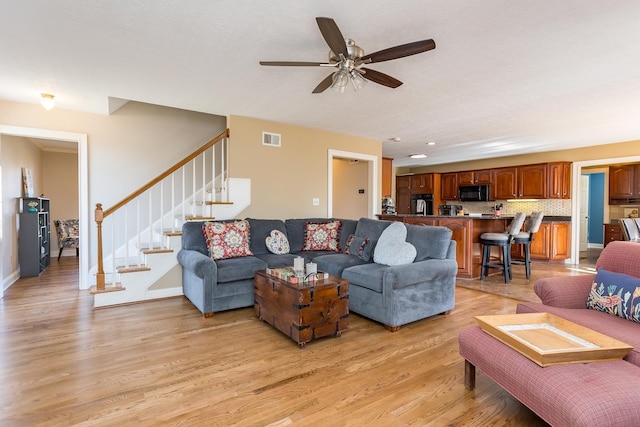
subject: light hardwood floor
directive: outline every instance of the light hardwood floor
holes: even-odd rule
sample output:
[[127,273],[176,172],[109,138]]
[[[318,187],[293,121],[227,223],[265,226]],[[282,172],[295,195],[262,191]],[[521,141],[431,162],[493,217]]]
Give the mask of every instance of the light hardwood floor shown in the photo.
[[[516,268],[514,280],[506,286],[493,276],[473,290],[471,281],[457,288],[455,311],[449,315],[440,315],[405,326],[393,334],[379,324],[352,313],[349,327],[340,338],[329,337],[313,341],[302,351],[291,339],[256,318],[251,308],[222,312],[207,320],[183,297],[112,308],[94,310],[88,291],[78,291],[77,263],[74,257],[63,257],[59,263],[55,260],[41,277],[21,279],[11,287],[0,302],[0,426],[129,426],[268,426],[484,426],[488,425],[545,426],[544,422],[479,371],[475,392],[468,392],[463,385],[464,360],[458,354],[457,331],[474,323],[474,315],[513,313],[518,300],[479,290],[495,280],[493,288],[521,287],[530,291],[533,282],[524,281],[523,267]],[[569,274],[567,267],[534,265],[534,274]]]

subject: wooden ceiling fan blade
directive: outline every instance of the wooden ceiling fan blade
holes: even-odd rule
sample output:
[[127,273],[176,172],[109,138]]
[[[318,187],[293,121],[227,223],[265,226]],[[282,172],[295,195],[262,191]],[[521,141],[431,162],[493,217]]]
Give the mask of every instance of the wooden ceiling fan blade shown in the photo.
[[332,64],[326,63],[313,62],[291,61],[259,61],[260,65],[267,66],[333,66]]
[[342,54],[346,57],[348,56],[347,47],[343,36],[337,25],[333,19],[324,17],[317,17],[316,20],[319,28],[326,42],[332,51],[337,55]]
[[392,88],[397,88],[404,83],[388,75],[372,69],[364,68],[359,69],[363,71],[362,76],[367,79],[376,83]]
[[314,94],[323,92],[330,87],[333,82],[333,73],[332,73],[320,82],[313,91]]
[[360,58],[361,61],[365,63],[376,63],[396,59],[413,55],[435,49],[436,45],[433,39],[429,39],[405,44],[393,47],[366,55]]

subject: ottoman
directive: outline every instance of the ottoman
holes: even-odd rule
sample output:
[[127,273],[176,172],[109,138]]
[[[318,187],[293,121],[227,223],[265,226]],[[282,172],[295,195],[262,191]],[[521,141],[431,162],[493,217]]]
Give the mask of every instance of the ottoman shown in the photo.
[[476,367],[548,423],[555,426],[640,426],[640,368],[623,360],[610,362],[578,363],[545,367],[541,367],[516,351],[487,334],[478,326],[472,326],[461,331],[459,335],[459,351],[465,360],[465,386],[471,391],[475,386],[475,371]]

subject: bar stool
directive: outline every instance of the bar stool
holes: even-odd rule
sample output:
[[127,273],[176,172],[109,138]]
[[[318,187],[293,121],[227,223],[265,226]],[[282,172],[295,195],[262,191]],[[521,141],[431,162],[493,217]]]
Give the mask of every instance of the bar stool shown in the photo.
[[544,212],[537,212],[533,211],[527,221],[526,231],[521,231],[514,236],[513,244],[518,245],[523,245],[524,255],[524,261],[517,260],[512,262],[512,264],[525,265],[526,278],[530,280],[530,245],[533,240],[535,233],[539,230],[544,216]]
[[[510,252],[512,243],[516,234],[519,233],[526,217],[524,213],[520,212],[515,215],[507,233],[485,233],[481,234],[479,240],[483,247],[482,252],[481,280],[488,275],[489,268],[499,269],[503,271],[505,284],[511,277],[511,259]],[[502,247],[502,263],[491,263],[490,254],[492,246]]]

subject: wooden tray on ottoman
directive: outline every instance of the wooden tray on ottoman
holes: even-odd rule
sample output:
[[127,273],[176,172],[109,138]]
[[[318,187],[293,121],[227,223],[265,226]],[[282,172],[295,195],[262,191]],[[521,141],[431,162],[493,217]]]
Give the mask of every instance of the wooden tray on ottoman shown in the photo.
[[475,316],[476,320],[484,331],[527,357],[542,367],[561,364],[619,360],[625,356],[633,347],[627,344],[605,335],[559,317],[548,313],[524,313],[508,315]]
[[269,275],[264,271],[258,271],[254,278],[254,309],[257,316],[262,320],[270,324],[293,339],[302,349],[310,340],[330,335],[340,336],[343,330],[347,329],[349,312],[348,305],[348,281],[331,275],[326,279],[317,280],[309,284],[292,284],[275,276]]

